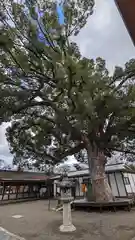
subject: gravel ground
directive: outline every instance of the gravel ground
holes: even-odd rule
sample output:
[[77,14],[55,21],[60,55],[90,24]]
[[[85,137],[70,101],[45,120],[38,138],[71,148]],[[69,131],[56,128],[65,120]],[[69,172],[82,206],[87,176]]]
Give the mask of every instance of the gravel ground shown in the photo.
[[[33,202],[23,203],[6,205],[0,207],[0,226],[15,234],[28,240],[83,240],[120,240],[131,240],[135,235],[135,209],[132,209],[131,212],[120,211],[115,213],[113,212],[108,212],[98,213],[92,212],[74,211],[72,212],[73,222],[77,229],[76,232],[68,234],[62,233],[59,232],[59,227],[62,222],[62,213],[60,212],[48,211],[48,201],[37,201]],[[55,207],[57,202],[51,201],[51,207]],[[20,218],[13,218],[14,215],[20,215]]]

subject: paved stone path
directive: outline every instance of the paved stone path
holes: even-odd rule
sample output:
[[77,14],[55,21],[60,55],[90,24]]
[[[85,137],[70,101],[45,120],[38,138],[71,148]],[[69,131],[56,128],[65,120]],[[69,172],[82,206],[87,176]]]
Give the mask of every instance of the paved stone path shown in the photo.
[[25,239],[13,234],[9,232],[5,229],[1,227],[0,228],[0,240],[25,240]]
[[[72,213],[73,223],[77,230],[74,232],[69,234],[65,233],[60,233],[59,227],[62,223],[62,212],[48,211],[48,201],[34,201],[36,202],[21,203],[5,205],[0,207],[0,226],[8,230],[9,232],[5,231],[0,227],[0,240],[62,240],[125,240],[134,240],[135,234],[135,208],[132,209],[131,212],[124,211],[112,212],[107,211],[102,213],[96,212],[73,211]],[[51,209],[56,207],[56,202],[51,200]],[[20,216],[24,216],[20,218],[15,218],[12,216]],[[15,234],[21,237],[19,237],[9,233],[10,232]]]

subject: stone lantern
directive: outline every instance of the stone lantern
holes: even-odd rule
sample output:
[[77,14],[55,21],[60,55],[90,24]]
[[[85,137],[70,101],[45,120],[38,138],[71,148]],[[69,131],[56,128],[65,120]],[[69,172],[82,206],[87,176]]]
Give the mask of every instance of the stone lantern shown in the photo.
[[62,201],[63,205],[63,223],[60,227],[60,231],[63,232],[71,232],[76,230],[75,226],[72,224],[71,209],[71,202],[73,199],[71,192],[72,192],[71,190],[73,186],[73,182],[71,182],[68,178],[67,174],[65,173],[64,173],[61,180],[58,184],[58,187],[59,185],[61,191],[61,195],[60,200]]

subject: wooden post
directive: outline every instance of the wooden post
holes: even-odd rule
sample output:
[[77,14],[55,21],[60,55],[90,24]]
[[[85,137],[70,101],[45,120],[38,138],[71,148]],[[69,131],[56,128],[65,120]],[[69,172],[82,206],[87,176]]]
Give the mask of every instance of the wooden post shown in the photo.
[[20,186],[16,186],[16,201],[18,197],[18,193]]
[[5,189],[6,187],[4,181],[3,183],[3,188],[2,195],[2,199],[1,200],[3,201],[5,193]]
[[51,202],[51,198],[50,200],[51,195],[50,197],[51,194],[50,187],[49,185],[48,194],[49,200],[48,205],[48,209],[50,212]]
[[11,185],[9,186],[8,199],[9,201],[10,197]]
[[22,195],[24,199],[24,195],[25,185],[24,183],[22,194]]

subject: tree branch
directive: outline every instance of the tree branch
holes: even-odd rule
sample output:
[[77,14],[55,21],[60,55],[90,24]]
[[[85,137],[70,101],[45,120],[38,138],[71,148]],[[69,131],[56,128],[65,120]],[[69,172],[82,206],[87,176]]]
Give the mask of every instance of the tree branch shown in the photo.
[[66,153],[61,154],[60,157],[61,159],[67,157],[65,156],[70,156],[75,154],[76,153],[80,151],[80,150],[85,148],[85,144],[83,143],[78,144],[76,147],[70,149],[70,150],[64,152]]

